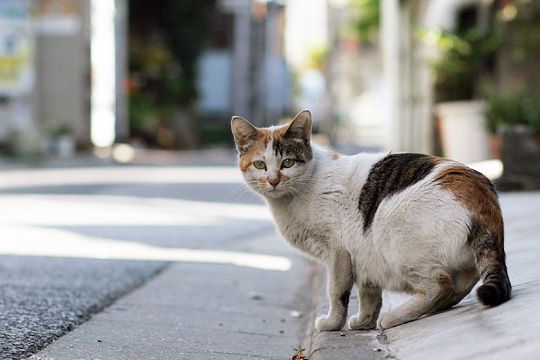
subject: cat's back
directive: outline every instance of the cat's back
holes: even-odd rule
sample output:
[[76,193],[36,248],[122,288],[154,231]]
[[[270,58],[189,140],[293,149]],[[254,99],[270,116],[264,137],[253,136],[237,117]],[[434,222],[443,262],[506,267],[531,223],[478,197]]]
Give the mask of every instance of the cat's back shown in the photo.
[[345,197],[349,197],[359,195],[359,191],[365,183],[370,172],[374,165],[386,157],[389,153],[360,153],[353,155],[344,155],[329,149],[314,147],[314,156],[317,163],[317,170],[314,177],[314,187],[313,196],[318,197],[332,189],[340,189]]
[[431,203],[431,207],[446,202],[448,206],[460,208],[469,213],[474,212],[478,213],[491,208],[498,209],[498,201],[494,186],[484,175],[458,162],[430,155],[414,153],[362,153],[351,156],[342,155],[331,151],[315,151],[318,167],[314,181],[314,187],[311,194],[315,201],[322,203],[322,207],[326,206],[323,199],[330,198],[345,210],[360,213],[363,230],[367,231],[373,222],[381,206],[390,202],[394,204]]
[[479,222],[487,226],[502,237],[503,231],[502,217],[495,188],[491,182],[482,174],[458,162],[428,155],[411,153],[389,154],[373,164],[358,197],[358,207],[361,217],[362,232],[373,234],[373,239],[400,238],[417,241],[441,238],[449,239],[449,242],[461,243],[468,235],[472,224]]

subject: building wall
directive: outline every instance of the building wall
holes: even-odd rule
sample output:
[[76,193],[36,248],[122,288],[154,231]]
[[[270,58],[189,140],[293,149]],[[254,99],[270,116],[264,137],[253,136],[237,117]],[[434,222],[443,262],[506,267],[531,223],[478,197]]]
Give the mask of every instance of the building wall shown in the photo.
[[39,127],[49,128],[67,127],[72,131],[79,143],[87,144],[89,136],[89,121],[90,69],[89,60],[90,56],[89,43],[89,1],[77,0],[77,17],[80,22],[77,30],[38,31],[36,35],[36,88],[35,119]]
[[62,128],[69,129],[80,144],[88,144],[89,128],[90,61],[89,40],[90,29],[89,24],[90,2],[85,0],[57,1],[50,1],[30,2],[31,6],[27,17],[31,30],[32,48],[30,64],[32,74],[28,88],[18,93],[4,94],[0,102],[0,144],[9,144],[17,154],[36,153],[43,150],[41,144],[45,138]]

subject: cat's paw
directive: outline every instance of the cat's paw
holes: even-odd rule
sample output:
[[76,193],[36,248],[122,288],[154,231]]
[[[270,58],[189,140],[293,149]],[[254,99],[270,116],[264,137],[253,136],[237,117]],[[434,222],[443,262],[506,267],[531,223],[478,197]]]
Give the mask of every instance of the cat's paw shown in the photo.
[[389,328],[394,327],[401,324],[402,322],[397,319],[390,312],[389,314],[385,314],[379,317],[379,319],[377,323],[377,328],[381,331],[383,331]]
[[316,328],[320,331],[337,331],[342,329],[344,321],[341,319],[335,316],[322,315],[317,318],[315,324]]
[[354,330],[367,330],[374,329],[376,326],[376,320],[370,315],[360,317],[358,314],[353,316],[348,320],[348,325],[349,329]]

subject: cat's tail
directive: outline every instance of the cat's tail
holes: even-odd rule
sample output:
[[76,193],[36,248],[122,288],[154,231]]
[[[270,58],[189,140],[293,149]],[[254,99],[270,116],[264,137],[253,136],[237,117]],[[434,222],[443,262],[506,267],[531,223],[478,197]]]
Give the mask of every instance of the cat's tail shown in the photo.
[[474,252],[476,267],[481,276],[483,283],[477,290],[477,296],[480,302],[487,306],[496,306],[510,299],[512,287],[508,276],[505,258],[503,232],[490,231],[485,227],[473,222],[471,234],[475,233],[474,239],[472,239],[472,245]]
[[511,291],[511,284],[505,267],[495,265],[483,275],[483,284],[477,290],[477,297],[485,306],[496,306],[510,299]]

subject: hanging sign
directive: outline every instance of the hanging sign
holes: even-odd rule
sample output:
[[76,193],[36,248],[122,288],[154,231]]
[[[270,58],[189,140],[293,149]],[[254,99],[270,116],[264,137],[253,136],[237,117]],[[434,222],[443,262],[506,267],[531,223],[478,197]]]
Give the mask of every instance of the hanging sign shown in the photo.
[[0,0],[0,96],[18,96],[26,94],[31,91],[34,84],[34,68],[33,64],[34,50],[34,43],[31,19],[31,0]]

